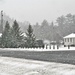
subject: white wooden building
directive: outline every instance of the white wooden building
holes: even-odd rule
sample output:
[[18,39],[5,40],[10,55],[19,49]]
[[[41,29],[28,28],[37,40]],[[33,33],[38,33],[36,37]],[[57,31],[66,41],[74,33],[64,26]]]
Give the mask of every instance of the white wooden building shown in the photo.
[[75,45],[75,33],[73,33],[64,37],[64,45],[68,46],[69,45]]

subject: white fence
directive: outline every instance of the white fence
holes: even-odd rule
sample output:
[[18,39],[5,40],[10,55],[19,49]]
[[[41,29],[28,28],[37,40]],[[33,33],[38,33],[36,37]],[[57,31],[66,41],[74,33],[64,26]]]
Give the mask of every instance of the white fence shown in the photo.
[[69,50],[75,50],[75,47],[69,47],[59,46],[59,48],[56,44],[55,46],[51,45],[52,46],[48,46],[43,48],[0,48],[0,50],[7,50],[20,51],[56,51]]

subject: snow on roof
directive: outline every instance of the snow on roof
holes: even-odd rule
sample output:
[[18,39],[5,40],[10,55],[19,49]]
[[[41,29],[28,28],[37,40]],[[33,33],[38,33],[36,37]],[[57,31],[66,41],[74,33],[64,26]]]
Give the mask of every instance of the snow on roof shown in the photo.
[[26,37],[26,33],[22,33],[23,36]]
[[75,33],[73,33],[71,34],[64,37],[65,38],[75,38]]
[[0,38],[2,35],[2,33],[0,33]]

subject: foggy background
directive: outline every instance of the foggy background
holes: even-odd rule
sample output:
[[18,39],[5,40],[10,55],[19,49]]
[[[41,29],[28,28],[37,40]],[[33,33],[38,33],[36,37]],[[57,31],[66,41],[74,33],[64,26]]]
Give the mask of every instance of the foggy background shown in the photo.
[[32,24],[35,24],[37,22],[41,23],[45,18],[48,22],[55,21],[57,17],[61,16],[62,15],[67,15],[65,14],[70,13],[74,14],[75,12],[75,0],[0,0],[0,11],[3,10],[4,10],[4,12],[12,18],[16,19],[21,22],[28,21]]
[[[29,23],[33,26],[34,33],[37,39],[39,39],[46,40],[46,39],[50,41],[59,41],[63,40],[63,37],[70,34],[75,32],[75,0],[0,0],[0,11],[3,10],[3,24],[4,22],[3,26],[5,26],[6,21],[8,21],[10,25],[11,26],[12,26],[15,19],[17,20],[20,27],[21,31],[25,33],[27,30]],[[0,33],[1,31],[1,26],[0,28]]]

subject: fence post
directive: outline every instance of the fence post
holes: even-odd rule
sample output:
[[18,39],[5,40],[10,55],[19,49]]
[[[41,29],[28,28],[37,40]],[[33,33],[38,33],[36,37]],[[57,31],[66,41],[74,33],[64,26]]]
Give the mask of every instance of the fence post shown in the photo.
[[59,49],[59,46],[57,44],[57,49]]
[[47,50],[47,46],[46,44],[46,48]]
[[53,45],[53,49],[55,49],[55,45]]
[[68,49],[70,49],[70,46],[68,44]]
[[51,46],[50,44],[50,48],[51,50]]

